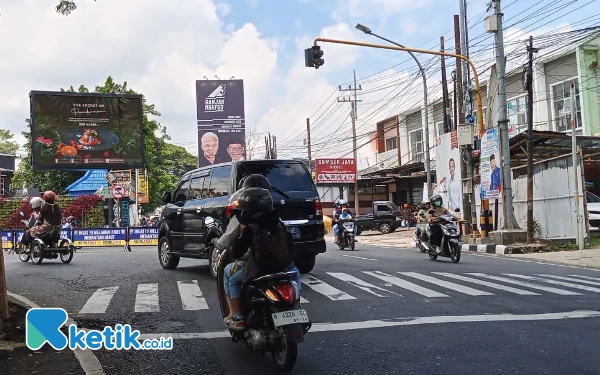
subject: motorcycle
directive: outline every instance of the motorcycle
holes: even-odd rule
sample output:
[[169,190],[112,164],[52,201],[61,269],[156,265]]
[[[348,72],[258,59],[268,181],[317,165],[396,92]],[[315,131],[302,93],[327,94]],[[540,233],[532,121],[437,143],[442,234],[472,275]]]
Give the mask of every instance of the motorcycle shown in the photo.
[[[34,238],[29,246],[29,252],[25,251],[26,247],[20,243],[16,251],[19,255],[21,262],[27,262],[30,258],[34,264],[40,265],[44,259],[56,259],[60,256],[62,262],[66,264],[71,263],[74,252],[74,246],[70,239],[60,237],[62,228],[57,226],[41,238]],[[36,225],[36,220],[32,215],[29,220],[21,220],[25,225],[27,230]],[[24,213],[20,212],[21,217],[24,217]]]
[[[271,353],[278,369],[287,372],[295,366],[297,359],[297,344],[304,342],[304,335],[311,329],[311,323],[306,312],[300,305],[300,294],[298,286],[292,280],[298,274],[295,272],[282,272],[263,276],[250,281],[242,290],[242,312],[246,317],[246,327],[244,331],[229,330],[233,342],[243,341],[248,348],[263,355],[267,352]],[[218,249],[217,270],[217,285],[220,307],[223,319],[230,314],[224,287],[224,272],[225,266],[233,261],[228,249]],[[206,218],[204,222],[213,223],[212,218]]]
[[[431,260],[436,260],[438,256],[449,257],[453,263],[459,263],[461,256],[461,247],[459,242],[460,234],[456,217],[452,215],[442,215],[435,218],[435,220],[425,226],[425,232],[428,241],[418,241],[417,244],[422,252],[427,252]],[[442,232],[441,244],[431,244],[430,240],[432,231],[432,226],[439,226]],[[441,252],[437,253],[435,246],[439,246],[441,248]],[[430,210],[429,213],[433,214],[435,210]],[[456,208],[455,212],[460,212],[460,209]]]
[[340,250],[344,250],[344,248],[349,247],[353,252],[355,249],[355,234],[356,226],[353,218],[349,214],[347,219],[340,216],[338,228],[343,231],[340,241],[338,242],[338,246]]

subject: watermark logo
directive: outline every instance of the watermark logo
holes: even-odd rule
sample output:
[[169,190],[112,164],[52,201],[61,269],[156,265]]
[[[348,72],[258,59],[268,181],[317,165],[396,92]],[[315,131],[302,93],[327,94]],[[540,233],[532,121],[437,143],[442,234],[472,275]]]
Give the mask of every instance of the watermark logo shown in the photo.
[[118,324],[113,327],[107,325],[102,331],[96,330],[83,330],[72,324],[67,327],[68,336],[62,330],[68,319],[68,313],[63,308],[31,308],[26,315],[26,346],[32,350],[37,350],[47,343],[56,350],[71,349],[84,349],[97,350],[103,348],[110,350],[170,350],[174,347],[172,337],[161,337],[157,339],[147,339],[141,342],[139,338],[141,334],[138,330],[133,330],[129,324]]

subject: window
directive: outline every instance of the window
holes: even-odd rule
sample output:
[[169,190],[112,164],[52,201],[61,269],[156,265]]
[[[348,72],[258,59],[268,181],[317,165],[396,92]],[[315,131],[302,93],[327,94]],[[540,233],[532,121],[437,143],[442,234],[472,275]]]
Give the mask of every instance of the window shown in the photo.
[[206,197],[211,198],[226,196],[229,194],[231,183],[231,167],[229,164],[228,166],[216,167],[212,169],[212,174],[210,184],[210,188]]
[[387,205],[381,204],[377,204],[376,208],[378,212],[389,212],[390,210],[390,209]]
[[574,78],[552,85],[551,84],[553,114],[555,130],[563,132],[571,129],[570,120],[571,122],[570,93],[570,83],[575,82],[575,91],[577,119],[577,128],[582,128],[580,96],[579,93],[578,79]]
[[519,134],[521,130],[527,127],[528,120],[527,111],[527,104],[528,96],[527,94],[508,100],[507,103],[507,107],[509,123],[509,133]]
[[287,163],[275,162],[273,163],[240,163],[240,169],[238,172],[239,179],[254,173],[261,174],[267,178],[273,187],[287,193],[291,191],[315,192],[315,187],[311,175],[303,163]]
[[[438,121],[440,122],[436,122],[436,128],[437,132],[435,135],[435,137],[441,137],[444,133],[445,135],[444,122],[445,121]],[[450,119],[450,127],[452,127],[453,126],[452,119]]]
[[397,149],[397,138],[395,137],[390,137],[392,138],[388,138],[385,140],[386,146],[386,151]]
[[[202,199],[207,197],[207,188],[208,183],[205,183],[207,176],[200,176],[192,178],[190,186],[189,196],[189,200]],[[206,185],[206,187],[203,186]]]
[[413,163],[422,161],[423,157],[423,133],[421,129],[410,131],[409,136],[410,143],[411,161]]
[[594,194],[586,191],[587,203],[600,203],[600,198]]
[[174,195],[175,199],[174,198],[174,202],[182,202],[186,201],[188,194],[189,187],[190,183],[189,179],[188,179],[179,186],[176,191]]

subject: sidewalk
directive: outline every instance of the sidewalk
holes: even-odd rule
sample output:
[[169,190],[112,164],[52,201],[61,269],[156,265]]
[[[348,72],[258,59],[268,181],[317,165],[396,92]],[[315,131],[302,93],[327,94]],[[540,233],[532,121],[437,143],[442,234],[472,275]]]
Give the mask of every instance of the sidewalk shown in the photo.
[[[363,232],[358,236],[356,238],[358,244],[371,246],[403,248],[414,248],[414,240],[415,228],[398,228],[394,233],[382,234],[377,231],[367,231]],[[328,242],[334,243],[334,238],[332,233],[325,237]]]
[[503,256],[514,258],[536,260],[540,260],[577,266],[600,268],[600,248],[593,248],[591,249],[564,251],[546,252],[522,254],[507,254]]

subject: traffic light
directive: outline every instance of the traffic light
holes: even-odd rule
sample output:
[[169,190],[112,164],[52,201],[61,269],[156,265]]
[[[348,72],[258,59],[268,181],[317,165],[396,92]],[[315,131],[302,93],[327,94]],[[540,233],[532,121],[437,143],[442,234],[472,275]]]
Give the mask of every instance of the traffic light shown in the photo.
[[320,46],[312,46],[311,48],[305,49],[305,67],[313,67],[317,69],[324,64],[324,59],[322,59],[323,53]]

